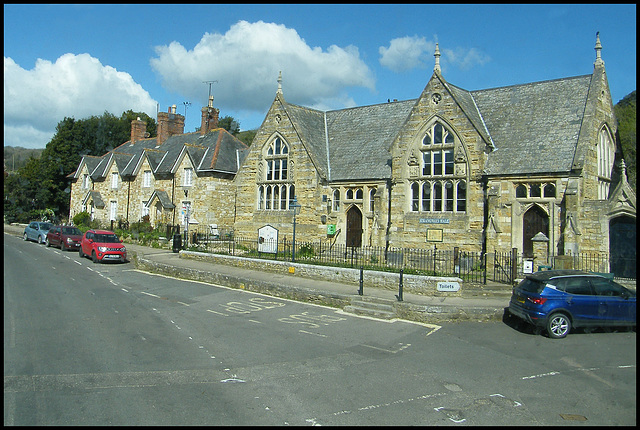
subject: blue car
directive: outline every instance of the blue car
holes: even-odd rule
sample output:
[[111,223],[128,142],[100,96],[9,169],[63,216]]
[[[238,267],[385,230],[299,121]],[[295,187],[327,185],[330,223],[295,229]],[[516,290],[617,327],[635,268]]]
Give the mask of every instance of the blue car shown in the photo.
[[52,224],[47,222],[42,222],[32,221],[25,227],[23,235],[24,240],[26,241],[30,240],[35,241],[41,244],[45,243],[47,236],[48,231],[52,228]]
[[636,326],[636,293],[607,278],[596,274],[575,270],[550,270],[537,272],[529,275],[513,289],[508,311],[513,315],[536,327],[545,329],[551,339],[563,338],[571,331],[572,327]]

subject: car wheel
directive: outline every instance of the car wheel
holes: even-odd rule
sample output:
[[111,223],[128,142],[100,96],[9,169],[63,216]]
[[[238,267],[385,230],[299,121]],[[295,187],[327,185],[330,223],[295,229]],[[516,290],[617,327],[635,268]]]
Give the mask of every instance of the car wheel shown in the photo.
[[45,243],[46,247],[50,247],[51,245],[49,240],[48,237],[45,241]]
[[64,242],[60,242],[60,249],[63,253],[66,249],[66,248],[64,244]]
[[82,247],[79,247],[78,253],[79,251],[79,257],[82,258],[84,257],[84,254],[82,250]]
[[28,241],[28,238],[27,233],[24,233],[23,237],[24,241]]
[[93,263],[97,263],[98,261],[95,251],[93,251],[91,255],[91,256]]
[[38,244],[42,244],[43,243],[43,239],[42,236],[39,235],[38,238]]
[[571,328],[571,323],[569,318],[563,313],[554,313],[548,318],[546,326],[547,331],[550,338],[557,339],[563,338],[570,332]]

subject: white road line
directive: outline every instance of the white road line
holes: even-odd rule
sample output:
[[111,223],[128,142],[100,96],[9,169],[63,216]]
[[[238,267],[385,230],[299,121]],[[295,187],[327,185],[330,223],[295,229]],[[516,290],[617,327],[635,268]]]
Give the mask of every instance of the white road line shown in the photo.
[[326,338],[327,336],[323,334],[321,334],[310,332],[303,330],[299,330],[300,333],[303,333],[317,336],[321,337],[325,337]]
[[206,310],[209,312],[223,316],[228,316],[228,314],[226,314],[215,311],[208,309]]
[[150,296],[157,298],[159,298],[161,297],[154,294],[143,291],[140,291],[140,293]]

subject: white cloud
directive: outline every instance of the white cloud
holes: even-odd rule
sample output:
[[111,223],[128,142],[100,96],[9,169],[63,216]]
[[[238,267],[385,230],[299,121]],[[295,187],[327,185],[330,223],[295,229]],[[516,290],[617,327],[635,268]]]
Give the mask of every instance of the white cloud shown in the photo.
[[435,51],[435,44],[431,42],[427,42],[424,36],[420,38],[416,36],[410,37],[405,37],[392,39],[388,48],[384,47],[379,47],[380,59],[380,64],[395,72],[400,72],[416,68],[424,68],[428,59],[428,53]]
[[441,61],[454,65],[462,70],[468,70],[477,65],[483,65],[489,61],[490,61],[490,57],[474,48],[469,49],[457,47],[453,50],[449,49],[445,49],[441,50],[442,54]]
[[206,103],[209,87],[202,82],[215,80],[212,89],[216,106],[224,106],[225,110],[259,111],[263,113],[273,100],[277,87],[278,72],[282,71],[284,96],[288,101],[309,106],[323,106],[344,107],[347,87],[362,87],[374,89],[374,81],[371,70],[360,58],[358,50],[354,45],[343,48],[333,45],[324,50],[319,47],[311,47],[292,29],[274,23],[238,21],[224,34],[205,34],[193,49],[188,50],[177,42],[155,48],[157,57],[150,60],[152,68],[159,74],[166,89]]
[[[435,43],[427,41],[424,37],[415,36],[411,37],[408,36],[391,40],[388,48],[383,46],[379,48],[380,59],[379,60],[381,65],[395,72],[400,72],[417,68],[426,68],[428,64],[433,64],[435,61],[433,57],[435,50]],[[462,70],[467,70],[477,65],[482,65],[490,61],[490,57],[474,48],[465,48],[459,47],[452,49],[443,49],[440,47],[441,54],[440,63],[443,70],[448,66],[453,66]]]
[[47,60],[38,59],[32,71],[21,68],[12,58],[4,57],[4,146],[21,146],[29,148],[44,148],[55,132],[56,125],[67,116],[81,119],[94,115],[101,115],[106,111],[118,116],[126,110],[142,111],[155,118],[156,103],[150,96],[128,73],[120,72],[110,66],[103,66],[99,60],[87,54],[76,55],[68,53],[60,57],[53,63]]

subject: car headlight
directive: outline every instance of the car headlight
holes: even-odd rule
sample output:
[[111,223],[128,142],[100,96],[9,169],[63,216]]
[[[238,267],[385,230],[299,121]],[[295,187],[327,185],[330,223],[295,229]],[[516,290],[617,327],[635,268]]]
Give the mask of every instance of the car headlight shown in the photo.
[[121,250],[122,252],[126,252],[126,247],[122,247]]
[[67,238],[66,241],[68,241],[66,242],[70,244],[74,242],[73,241],[71,238]]
[[106,252],[108,248],[104,246],[99,246],[98,249],[101,252]]

